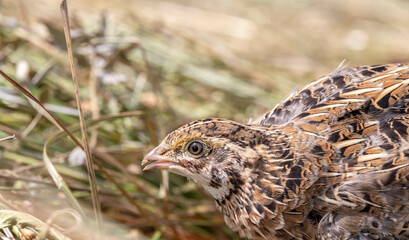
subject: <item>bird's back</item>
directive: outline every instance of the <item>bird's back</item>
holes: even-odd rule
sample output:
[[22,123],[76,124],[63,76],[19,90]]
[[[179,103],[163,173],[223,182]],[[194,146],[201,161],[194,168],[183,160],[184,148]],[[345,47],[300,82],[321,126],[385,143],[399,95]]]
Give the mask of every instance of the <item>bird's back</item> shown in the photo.
[[[319,239],[409,239],[409,85],[409,65],[401,64],[366,66],[340,70],[321,78],[295,93],[276,106],[255,124],[267,127],[284,129],[291,128],[298,129],[294,141],[305,142],[302,149],[297,150],[301,160],[296,163],[300,172],[295,179],[300,183],[296,192],[304,194],[307,218],[319,225],[318,233]],[[302,169],[303,161],[317,165],[319,169],[318,173],[311,174],[308,169]]]

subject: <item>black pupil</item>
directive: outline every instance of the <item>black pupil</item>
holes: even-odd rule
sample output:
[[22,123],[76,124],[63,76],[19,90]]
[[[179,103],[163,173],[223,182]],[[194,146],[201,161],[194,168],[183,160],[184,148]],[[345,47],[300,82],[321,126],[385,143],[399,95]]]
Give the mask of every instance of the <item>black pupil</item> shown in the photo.
[[200,143],[193,143],[190,145],[190,149],[191,153],[195,154],[199,154],[201,151],[202,147]]

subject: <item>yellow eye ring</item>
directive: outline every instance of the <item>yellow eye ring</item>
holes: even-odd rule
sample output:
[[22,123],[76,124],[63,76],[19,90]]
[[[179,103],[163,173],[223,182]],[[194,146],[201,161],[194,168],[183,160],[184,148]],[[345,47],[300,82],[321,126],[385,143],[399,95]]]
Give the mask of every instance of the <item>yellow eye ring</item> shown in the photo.
[[195,141],[191,141],[187,146],[187,150],[189,153],[190,154],[197,157],[204,153],[205,146],[204,143],[200,142],[201,141],[193,140]]

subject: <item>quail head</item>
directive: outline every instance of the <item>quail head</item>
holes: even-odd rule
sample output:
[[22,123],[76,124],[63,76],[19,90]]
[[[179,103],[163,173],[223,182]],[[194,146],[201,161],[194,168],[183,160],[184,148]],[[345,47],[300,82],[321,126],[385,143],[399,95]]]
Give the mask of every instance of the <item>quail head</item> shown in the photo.
[[409,239],[409,64],[391,64],[340,69],[311,83],[288,97],[256,121],[246,124],[216,118],[194,121],[172,132],[153,150],[145,158],[143,163],[150,163],[145,169],[165,169],[193,180],[213,197],[228,226],[249,239],[327,239],[332,240],[357,239]]

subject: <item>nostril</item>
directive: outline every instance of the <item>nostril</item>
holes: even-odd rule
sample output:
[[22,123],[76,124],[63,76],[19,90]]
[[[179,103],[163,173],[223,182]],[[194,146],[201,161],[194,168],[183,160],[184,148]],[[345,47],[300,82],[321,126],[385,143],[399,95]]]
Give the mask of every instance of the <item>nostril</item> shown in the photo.
[[163,155],[164,154],[168,151],[170,150],[170,149],[161,145],[160,145],[155,148],[149,153],[146,155],[142,162],[142,164],[145,164],[150,161],[155,161],[160,160]]
[[159,155],[162,155],[168,151],[170,150],[170,149],[161,145],[157,146],[154,150],[154,154],[155,153]]

